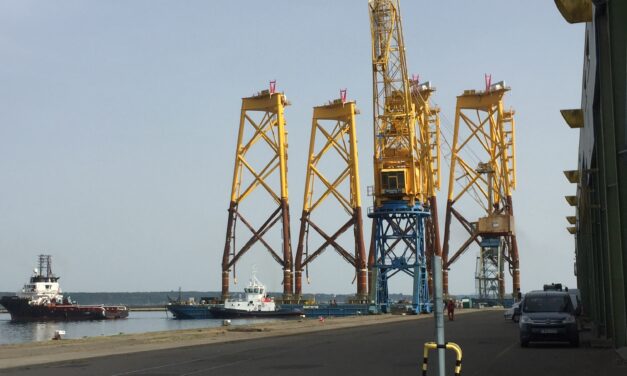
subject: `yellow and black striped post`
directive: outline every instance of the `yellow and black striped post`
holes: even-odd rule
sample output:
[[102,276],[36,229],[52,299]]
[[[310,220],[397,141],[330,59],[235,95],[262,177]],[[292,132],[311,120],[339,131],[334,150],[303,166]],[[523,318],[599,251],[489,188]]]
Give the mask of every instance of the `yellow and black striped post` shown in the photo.
[[422,375],[425,376],[427,375],[428,363],[428,358],[429,350],[434,350],[440,348],[444,348],[452,350],[456,353],[456,363],[454,376],[461,376],[462,355],[462,351],[459,345],[455,343],[451,342],[447,342],[443,345],[438,345],[434,342],[428,342],[424,344],[423,356]]

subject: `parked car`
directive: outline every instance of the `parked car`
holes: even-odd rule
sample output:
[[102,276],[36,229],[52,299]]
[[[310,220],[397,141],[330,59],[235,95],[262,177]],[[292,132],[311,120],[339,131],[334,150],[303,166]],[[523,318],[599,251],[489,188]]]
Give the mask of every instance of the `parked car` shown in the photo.
[[574,346],[579,346],[579,336],[576,317],[579,313],[579,309],[574,308],[568,292],[562,291],[534,291],[526,294],[520,307],[520,319],[519,323],[520,331],[520,342],[521,346],[526,347],[531,341],[564,341],[569,343]]
[[507,320],[511,320],[514,322],[519,322],[520,314],[520,302],[516,302],[509,308],[505,310],[504,314],[504,318]]

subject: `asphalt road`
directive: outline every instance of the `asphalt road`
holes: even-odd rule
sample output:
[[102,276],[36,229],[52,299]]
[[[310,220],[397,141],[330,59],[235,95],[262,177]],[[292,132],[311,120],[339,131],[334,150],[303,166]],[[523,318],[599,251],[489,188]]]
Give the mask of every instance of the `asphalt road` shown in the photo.
[[[433,320],[425,319],[390,324],[344,329],[291,336],[163,350],[0,370],[0,374],[25,376],[124,375],[158,376],[175,375],[253,375],[260,376],[297,375],[301,376],[312,375],[338,376],[355,375],[420,375],[423,343],[433,339]],[[613,350],[592,348],[584,340],[580,349],[556,344],[520,348],[516,324],[504,321],[500,310],[458,315],[456,322],[446,322],[446,340],[458,343],[464,351],[462,375],[488,375],[527,376],[556,375],[580,376],[627,375],[627,365]],[[450,352],[446,358],[450,363],[446,373],[452,376],[454,356]],[[429,376],[435,374],[435,353],[432,353]]]

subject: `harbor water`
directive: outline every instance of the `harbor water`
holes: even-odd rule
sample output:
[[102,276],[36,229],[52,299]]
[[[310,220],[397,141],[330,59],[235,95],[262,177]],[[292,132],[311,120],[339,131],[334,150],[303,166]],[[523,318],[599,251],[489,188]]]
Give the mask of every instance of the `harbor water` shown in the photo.
[[[176,320],[164,311],[138,312],[132,311],[127,319],[115,320],[89,321],[59,322],[11,322],[9,313],[0,313],[0,345],[52,340],[56,330],[63,330],[67,333],[63,338],[72,339],[88,337],[109,336],[123,334],[204,328],[221,326],[223,320],[215,319],[193,320]],[[232,325],[243,325],[270,321],[274,319],[238,319],[232,321]]]

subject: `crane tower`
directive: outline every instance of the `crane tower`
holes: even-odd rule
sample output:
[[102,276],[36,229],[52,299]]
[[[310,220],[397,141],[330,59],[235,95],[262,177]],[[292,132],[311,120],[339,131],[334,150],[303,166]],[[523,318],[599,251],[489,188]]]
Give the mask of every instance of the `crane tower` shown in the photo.
[[[251,97],[243,98],[242,103],[235,162],[225,244],[222,263],[222,299],[229,297],[229,272],[235,273],[235,267],[238,261],[256,245],[268,251],[271,256],[283,268],[283,298],[288,301],[292,296],[292,257],[290,237],[287,173],[287,133],[285,128],[284,107],[290,105],[284,94],[275,92],[275,81],[270,83],[270,90],[265,90]],[[243,200],[250,196],[256,189],[261,189],[276,206],[259,227],[255,227],[251,221],[244,216],[240,206]],[[281,250],[276,250],[268,240],[268,233],[279,222],[280,234]],[[238,250],[235,242],[244,234],[237,235],[237,225],[238,221],[250,235]],[[249,204],[248,209],[251,214],[259,211],[258,205]],[[247,155],[255,149],[261,154]],[[259,163],[263,158],[267,158],[265,163]],[[276,179],[273,185],[271,179]]]
[[[515,133],[514,110],[504,110],[503,98],[509,89],[502,81],[491,86],[488,75],[486,78],[486,91],[465,90],[457,99],[454,134],[451,155],[451,161],[443,247],[444,279],[444,294],[448,293],[448,269],[471,245],[476,244],[479,248],[475,278],[477,291],[481,298],[501,299],[505,298],[505,281],[504,264],[507,263],[513,280],[513,294],[520,289],[519,258],[515,232],[512,193],[516,186],[515,169]],[[450,237],[453,218],[468,232],[468,238],[451,254]],[[464,211],[456,205],[466,197],[466,202],[475,202],[473,213],[469,205],[463,205]],[[481,216],[476,220],[470,221],[470,215]],[[460,187],[456,192],[455,183]]]
[[388,307],[388,279],[401,272],[413,277],[413,309],[417,312],[428,310],[428,293],[425,248],[425,220],[430,214],[426,205],[429,193],[425,182],[431,179],[425,175],[433,173],[425,165],[425,150],[420,143],[424,141],[420,131],[416,131],[416,107],[412,98],[410,81],[408,77],[399,4],[398,0],[369,0],[372,44],[374,143],[374,206],[367,215],[373,219],[373,232],[369,258],[371,298],[385,311]]
[[[354,268],[357,282],[357,291],[356,300],[362,303],[367,301],[367,271],[363,235],[363,231],[355,117],[358,113],[355,102],[346,102],[346,90],[341,90],[341,97],[326,105],[314,107],[305,188],[303,210],[297,251],[295,261],[295,298],[300,299],[302,292],[302,272],[308,273],[308,266],[329,247],[333,249]],[[348,220],[340,222],[340,227],[329,231],[328,219],[322,222],[316,221],[312,213],[325,211],[323,203],[329,199],[334,199],[348,216]],[[354,252],[346,249],[338,238],[352,227]],[[310,251],[309,246],[316,241],[320,244]]]

